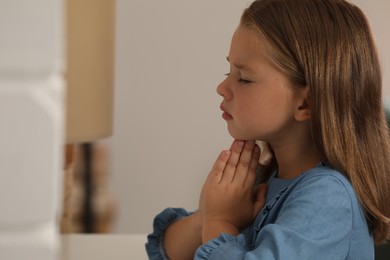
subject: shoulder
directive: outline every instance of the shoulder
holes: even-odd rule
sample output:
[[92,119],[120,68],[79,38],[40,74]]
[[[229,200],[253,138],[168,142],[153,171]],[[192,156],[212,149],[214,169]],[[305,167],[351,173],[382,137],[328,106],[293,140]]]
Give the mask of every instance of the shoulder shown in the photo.
[[302,175],[295,183],[294,191],[305,191],[305,193],[313,193],[312,196],[317,194],[322,195],[326,194],[333,195],[332,198],[336,195],[343,195],[344,198],[348,200],[354,200],[356,196],[352,186],[350,182],[346,176],[342,173],[335,169],[326,165],[322,164],[303,173]]
[[345,175],[334,168],[330,166],[321,163],[315,167],[310,169],[303,173],[302,174],[302,180],[315,180],[319,181],[336,180],[344,185],[350,181],[345,177]]
[[360,206],[360,204],[355,192],[349,180],[345,175],[333,168],[322,164],[306,172],[291,185],[282,207],[282,211],[286,211],[290,213],[303,209],[306,213],[312,217],[318,218],[318,214],[320,214],[323,221],[329,221],[329,219],[344,219],[340,222],[346,222],[351,223],[354,215],[360,215],[361,218],[364,218],[364,214]]
[[295,179],[286,181],[274,178],[269,181],[270,188],[267,195],[267,202],[266,209],[274,208],[277,215],[286,211],[303,214],[306,212],[316,214],[320,210],[328,211],[329,209],[338,210],[349,211],[358,209],[358,201],[351,184],[347,178],[340,172],[333,168],[321,163],[315,167],[308,170]]

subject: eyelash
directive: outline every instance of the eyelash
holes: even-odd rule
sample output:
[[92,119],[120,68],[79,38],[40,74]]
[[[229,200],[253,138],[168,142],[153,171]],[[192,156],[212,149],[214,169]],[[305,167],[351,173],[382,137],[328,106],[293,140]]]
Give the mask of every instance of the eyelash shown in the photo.
[[[238,81],[240,84],[247,84],[251,83],[251,81],[240,78]],[[231,73],[226,73],[225,76],[229,76],[230,74]]]

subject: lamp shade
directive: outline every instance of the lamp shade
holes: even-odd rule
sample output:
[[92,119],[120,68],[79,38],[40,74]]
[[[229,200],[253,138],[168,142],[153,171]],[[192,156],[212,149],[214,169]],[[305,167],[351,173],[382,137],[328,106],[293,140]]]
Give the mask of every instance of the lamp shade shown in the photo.
[[110,136],[113,130],[113,96],[114,74],[114,64],[115,0],[66,0],[66,26],[67,37],[66,44],[67,69],[65,76],[67,83],[67,91],[66,132],[66,139],[67,143],[75,143],[90,142],[102,138]]

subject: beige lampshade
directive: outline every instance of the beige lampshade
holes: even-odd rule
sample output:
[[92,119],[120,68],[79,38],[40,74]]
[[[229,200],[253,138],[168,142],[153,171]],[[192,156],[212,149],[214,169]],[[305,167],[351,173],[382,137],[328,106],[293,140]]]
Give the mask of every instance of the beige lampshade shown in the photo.
[[66,0],[67,18],[67,37],[66,45],[67,59],[67,68],[65,77],[67,81],[67,119],[66,123],[67,127],[66,132],[68,143],[90,142],[111,135],[113,130],[113,95],[114,73],[114,64],[115,0]]

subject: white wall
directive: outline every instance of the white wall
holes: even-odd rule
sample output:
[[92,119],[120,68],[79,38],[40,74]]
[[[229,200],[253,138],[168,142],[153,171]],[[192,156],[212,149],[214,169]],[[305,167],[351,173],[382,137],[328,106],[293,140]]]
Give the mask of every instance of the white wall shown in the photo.
[[389,25],[390,19],[388,14],[390,10],[390,0],[352,0],[352,2],[361,7],[367,16],[369,20],[377,45],[381,62],[383,74],[383,82],[384,98],[390,103],[390,48],[389,50],[390,42],[390,32]]
[[[109,141],[112,150],[111,169],[112,188],[117,197],[119,209],[115,232],[126,233],[147,233],[151,231],[152,218],[166,206],[184,207],[188,209],[196,209],[202,183],[219,152],[229,146],[231,139],[228,134],[219,109],[220,99],[215,90],[218,82],[223,79],[228,67],[224,57],[228,54],[231,36],[238,22],[242,11],[252,1],[222,0],[200,0],[196,1],[172,0],[161,1],[155,0],[117,0],[117,43],[115,115],[115,134]],[[386,11],[390,10],[390,0],[380,0],[356,0],[367,11],[378,39],[378,43],[384,65],[385,85],[390,86],[390,51],[384,47],[390,46],[390,33],[387,26]],[[390,88],[386,88],[386,94],[390,96]]]
[[1,192],[0,203],[0,259],[15,260],[30,259],[51,260],[58,259],[59,253],[58,215],[62,198],[62,165],[64,138],[64,90],[65,83],[62,77],[64,60],[63,53],[63,0],[1,0],[0,5],[0,119],[1,124],[0,147],[0,188]]

